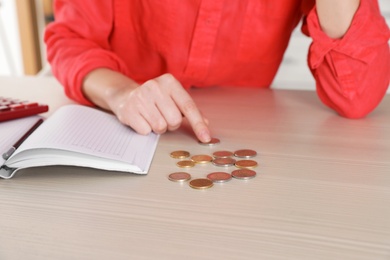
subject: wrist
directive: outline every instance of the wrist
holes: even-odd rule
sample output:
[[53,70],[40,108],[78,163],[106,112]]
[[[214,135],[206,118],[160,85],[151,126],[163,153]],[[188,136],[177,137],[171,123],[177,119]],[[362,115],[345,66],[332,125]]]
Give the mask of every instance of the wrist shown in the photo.
[[115,108],[121,101],[127,93],[139,85],[134,81],[121,73],[104,68],[100,68],[93,71],[88,74],[85,79],[83,85],[83,90],[84,94],[91,102],[104,109],[109,110],[114,112]]

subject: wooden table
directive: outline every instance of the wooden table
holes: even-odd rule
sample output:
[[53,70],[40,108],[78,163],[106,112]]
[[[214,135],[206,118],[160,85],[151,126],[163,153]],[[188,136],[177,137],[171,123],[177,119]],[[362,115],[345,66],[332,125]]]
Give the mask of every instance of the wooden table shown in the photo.
[[[199,145],[186,123],[178,130],[161,136],[149,174],[145,176],[68,167],[47,167],[23,170],[10,180],[0,180],[0,259],[236,259],[390,259],[390,95],[386,96],[380,106],[366,118],[361,120],[350,120],[339,117],[321,104],[314,92],[304,91],[247,89],[240,91],[233,88],[213,88],[190,91],[203,113],[209,118],[212,134],[222,140],[218,146],[210,147]],[[259,164],[256,178],[245,181],[235,179],[203,191],[192,189],[188,185],[168,181],[167,176],[171,173],[180,170],[168,153],[174,150],[185,149],[194,154],[204,153],[209,154],[217,150],[235,150],[242,148],[255,149],[259,154],[255,159]],[[72,102],[65,97],[59,84],[52,78],[16,78],[0,77],[0,95],[19,97],[48,103],[52,112],[60,106]],[[205,177],[208,172],[219,170],[231,171],[234,167],[222,168],[210,164],[186,170],[194,177]]]

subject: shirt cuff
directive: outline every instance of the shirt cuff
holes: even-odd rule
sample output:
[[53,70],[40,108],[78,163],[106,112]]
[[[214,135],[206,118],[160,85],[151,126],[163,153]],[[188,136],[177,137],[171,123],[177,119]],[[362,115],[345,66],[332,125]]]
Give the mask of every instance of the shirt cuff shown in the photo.
[[[373,1],[369,0],[361,0],[360,5],[354,17],[350,27],[344,36],[339,39],[331,39],[326,33],[322,31],[319,21],[317,11],[315,6],[309,13],[307,19],[307,24],[310,37],[312,37],[313,41],[310,52],[309,63],[312,69],[318,68],[323,61],[325,57],[329,52],[334,51],[364,63],[369,64],[375,57],[375,52],[372,52],[372,47],[380,45],[385,43],[389,40],[390,34],[389,30],[384,19],[380,14],[379,10],[375,8]],[[339,71],[338,76],[342,76],[340,73],[350,74],[348,71]],[[335,63],[341,63],[345,62],[342,58]],[[334,64],[336,69],[338,64]],[[346,68],[341,64],[341,67]]]

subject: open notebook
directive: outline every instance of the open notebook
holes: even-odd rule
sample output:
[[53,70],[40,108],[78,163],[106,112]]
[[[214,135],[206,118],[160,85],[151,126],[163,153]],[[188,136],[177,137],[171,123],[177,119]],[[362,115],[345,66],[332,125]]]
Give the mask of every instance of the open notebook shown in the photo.
[[[95,168],[110,171],[118,171],[141,174],[147,174],[158,142],[159,135],[152,133],[148,135],[140,135],[118,121],[115,116],[94,108],[78,105],[68,105],[60,108],[50,117],[43,122],[12,154],[8,159],[0,158],[0,178],[10,178],[20,169],[32,167],[56,165],[66,165]],[[41,118],[37,116],[0,123],[0,152],[3,156],[20,138],[27,131]]]

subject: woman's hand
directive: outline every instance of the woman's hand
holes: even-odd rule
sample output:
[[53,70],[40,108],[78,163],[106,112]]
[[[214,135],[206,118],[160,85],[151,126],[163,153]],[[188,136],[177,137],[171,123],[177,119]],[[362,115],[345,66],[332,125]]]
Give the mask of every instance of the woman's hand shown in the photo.
[[152,131],[158,134],[175,130],[181,125],[184,116],[189,122],[198,139],[203,142],[207,142],[211,139],[206,119],[202,115],[195,103],[187,92],[177,80],[170,74],[165,74],[156,78],[139,85],[130,79],[119,73],[106,69],[99,69],[90,73],[86,78],[83,89],[86,96],[95,104],[114,113],[122,123],[130,126],[137,132],[141,134],[147,134]]

